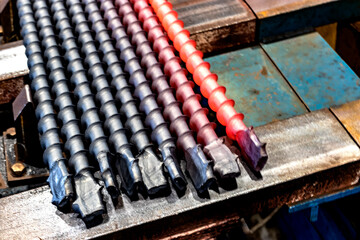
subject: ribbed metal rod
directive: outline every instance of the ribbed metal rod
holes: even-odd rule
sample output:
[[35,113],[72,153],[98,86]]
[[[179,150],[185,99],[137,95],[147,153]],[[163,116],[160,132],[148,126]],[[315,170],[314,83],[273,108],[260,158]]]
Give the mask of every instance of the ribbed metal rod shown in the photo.
[[73,91],[78,100],[77,105],[77,110],[81,118],[82,125],[85,130],[85,136],[90,145],[89,146],[89,151],[99,164],[100,170],[105,186],[110,194],[113,198],[117,197],[119,193],[117,187],[116,181],[111,166],[113,157],[107,144],[107,138],[102,127],[102,122],[98,113],[98,109],[95,103],[93,95],[91,91],[85,69],[83,65],[76,39],[73,33],[73,29],[63,1],[59,0],[50,0],[50,6],[56,28],[56,32],[61,40],[60,44],[65,54],[64,57],[67,63],[67,70],[70,77],[70,81],[75,88]]
[[95,0],[83,0],[82,2],[86,12],[93,31],[95,32],[95,38],[99,47],[99,50],[103,56],[104,67],[109,75],[111,76],[111,84],[116,90],[115,99],[121,104],[120,112],[126,119],[125,127],[127,128],[132,135],[130,140],[136,147],[138,151],[139,166],[142,174],[145,187],[149,195],[157,195],[162,191],[168,188],[168,185],[163,170],[163,164],[155,153],[147,135],[147,131],[144,126],[142,120],[136,105],[137,101],[133,97],[129,86],[126,79],[126,75],[123,71],[112,40],[108,32],[104,21],[102,17],[98,6]]
[[215,124],[210,122],[207,116],[207,109],[202,108],[199,101],[200,97],[193,92],[193,83],[186,78],[187,71],[181,67],[180,62],[181,60],[175,55],[173,46],[170,45],[167,35],[165,34],[160,22],[149,5],[147,0],[131,0],[134,4],[134,9],[138,14],[139,19],[143,24],[143,28],[148,34],[148,38],[153,44],[153,48],[159,55],[159,61],[163,64],[165,73],[170,77],[170,85],[176,89],[176,93],[177,99],[183,103],[183,112],[190,117],[190,127],[197,132],[197,140],[205,146],[204,151],[214,162],[214,170],[221,178],[228,177],[235,177],[239,175],[240,171],[237,162],[238,156],[232,153],[230,150],[217,135],[214,130]]
[[177,135],[177,146],[184,151],[187,164],[187,170],[196,188],[200,192],[202,192],[208,188],[215,180],[210,161],[206,159],[206,157],[200,146],[196,142],[190,129],[187,123],[187,118],[183,115],[179,106],[179,102],[175,98],[173,89],[169,85],[167,79],[163,72],[161,64],[158,62],[156,54],[152,49],[145,32],[142,28],[141,23],[137,18],[136,14],[128,0],[115,0],[115,5],[118,9],[120,17],[122,17],[124,25],[127,29],[128,34],[132,37],[132,43],[136,48],[136,52],[140,58],[142,66],[146,71],[146,75],[152,82],[152,88],[157,94],[157,101],[165,109],[163,114],[166,120],[170,122],[170,129],[174,135]]
[[136,186],[142,182],[141,174],[138,165],[138,161],[134,157],[132,153],[130,144],[128,142],[127,137],[112,95],[110,87],[107,80],[107,77],[103,69],[101,61],[96,48],[86,19],[83,12],[82,7],[79,1],[66,1],[68,11],[72,20],[75,31],[78,35],[78,44],[82,46],[81,51],[85,58],[85,65],[87,65],[87,73],[91,78],[91,85],[95,93],[96,91],[96,99],[101,107],[100,108],[100,113],[105,117],[105,122],[104,126],[106,131],[110,134],[109,142],[118,154],[120,158],[116,160],[116,165],[118,166],[122,184],[128,195],[133,195]]
[[[101,214],[105,211],[100,191],[100,187],[96,182],[90,170],[91,169],[87,157],[87,151],[84,146],[82,135],[79,128],[69,90],[67,86],[67,80],[65,76],[64,70],[54,32],[53,33],[51,20],[45,0],[33,1],[33,7],[43,51],[46,61],[46,65],[49,72],[49,78],[53,85],[51,89],[55,96],[55,104],[59,110],[58,117],[62,124],[61,131],[65,141],[65,149],[69,157],[69,166],[73,169],[75,176],[76,199],[72,206],[74,210],[81,214],[82,218],[87,221]],[[34,58],[29,58],[32,62],[36,62],[40,60],[37,56]]]
[[116,46],[121,52],[120,57],[125,63],[125,70],[130,74],[130,78],[129,82],[135,87],[134,95],[140,99],[140,110],[146,114],[146,118],[145,121],[146,125],[152,129],[151,139],[157,143],[158,147],[161,152],[165,166],[175,186],[180,189],[184,189],[186,185],[186,180],[181,170],[175,153],[176,147],[173,139],[156,101],[154,95],[142,70],[139,62],[136,56],[131,43],[122,24],[119,16],[112,1],[103,0],[105,1],[101,1],[101,9],[104,13],[104,17],[108,22],[108,27],[112,32],[112,36],[116,41]]
[[[40,135],[41,145],[44,150],[43,159],[50,171],[48,182],[50,186],[52,194],[52,203],[59,207],[64,207],[69,204],[74,194],[70,175],[67,170],[66,161],[63,154],[62,145],[58,132],[59,130],[57,125],[56,116],[54,111],[45,68],[42,55],[42,51],[30,0],[17,0],[18,13],[20,18],[21,34],[24,40],[23,42],[26,48],[26,54],[28,58],[28,65],[30,70],[29,75],[31,83],[31,87],[34,94],[35,108],[36,114],[38,121],[38,128]],[[36,63],[33,59],[37,59]]]
[[244,115],[235,111],[234,107],[235,101],[227,98],[225,94],[226,88],[217,84],[217,75],[210,71],[210,64],[204,61],[202,52],[196,50],[196,42],[190,39],[190,33],[182,27],[184,26],[182,21],[178,19],[176,11],[172,10],[172,4],[165,0],[150,0],[150,3],[157,15],[169,37],[173,42],[176,49],[180,54],[181,59],[184,61],[189,72],[193,74],[193,78],[196,84],[200,86],[200,90],[203,96],[208,99],[210,108],[217,113],[217,118],[222,125],[226,126],[227,135],[232,139],[237,141],[241,149],[242,154],[245,159],[254,170],[259,171],[263,168],[268,158],[264,144],[260,142],[252,127],[246,127],[243,121]]

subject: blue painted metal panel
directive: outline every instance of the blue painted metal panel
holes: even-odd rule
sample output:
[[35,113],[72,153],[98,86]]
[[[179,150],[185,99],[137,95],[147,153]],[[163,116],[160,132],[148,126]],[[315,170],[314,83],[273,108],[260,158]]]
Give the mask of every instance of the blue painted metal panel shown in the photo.
[[239,112],[244,113],[245,117],[244,121],[248,125],[259,126],[274,121],[291,117],[297,115],[303,114],[307,112],[306,108],[299,99],[285,80],[278,71],[262,49],[258,46],[223,54],[205,59],[211,64],[211,68],[213,72],[218,74],[219,78],[218,82],[227,88],[227,96],[235,100],[235,109]]
[[262,44],[262,46],[270,57],[306,104],[311,111],[338,105],[358,99],[360,99],[360,80],[354,72],[349,67],[333,50],[321,36],[317,32],[268,44]]

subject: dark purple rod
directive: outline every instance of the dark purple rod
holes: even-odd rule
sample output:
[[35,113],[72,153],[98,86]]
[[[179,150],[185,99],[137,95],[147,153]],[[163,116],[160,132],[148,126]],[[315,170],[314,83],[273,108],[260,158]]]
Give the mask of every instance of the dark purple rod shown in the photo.
[[[157,92],[157,101],[164,107],[164,118],[171,123],[170,130],[178,136],[177,143],[178,147],[184,151],[187,164],[187,170],[196,188],[200,192],[202,192],[208,188],[215,180],[215,179],[210,162],[206,157],[201,147],[197,144],[187,123],[187,118],[183,115],[179,106],[179,102],[175,98],[173,89],[169,85],[167,79],[162,69],[162,65],[158,62],[156,54],[153,50],[147,38],[146,33],[142,27],[140,22],[132,6],[128,0],[115,0],[115,5],[118,9],[122,21],[127,30],[127,33],[131,36],[132,43],[136,48],[136,53],[141,59],[141,64],[144,69],[146,69],[146,75],[152,82],[152,89]],[[238,169],[235,162],[236,170]]]
[[56,114],[55,114],[50,93],[45,66],[42,55],[41,43],[38,36],[38,32],[33,14],[32,6],[30,0],[18,0],[17,5],[21,29],[21,34],[23,38],[23,42],[26,48],[26,54],[28,58],[28,65],[30,70],[29,74],[36,107],[35,111],[38,121],[38,129],[40,134],[41,144],[44,150],[43,159],[45,163],[48,167],[50,172],[48,180],[52,194],[52,203],[61,208],[69,204],[74,194],[73,187],[71,181],[71,176],[68,172],[66,164],[66,160],[63,155],[62,145],[58,131],[59,131],[56,120]]
[[112,1],[103,0],[105,1],[98,1],[102,3],[100,7],[104,13],[104,17],[107,21],[107,26],[112,32],[112,36],[116,41],[116,46],[121,52],[120,57],[125,63],[125,69],[130,75],[129,83],[135,87],[134,95],[141,100],[140,110],[146,114],[145,124],[152,129],[151,139],[157,143],[159,149],[162,155],[162,159],[165,165],[167,171],[175,186],[179,189],[185,189],[186,185],[186,180],[181,170],[175,153],[176,147],[173,139],[157,103],[135,53],[131,43],[119,16]]

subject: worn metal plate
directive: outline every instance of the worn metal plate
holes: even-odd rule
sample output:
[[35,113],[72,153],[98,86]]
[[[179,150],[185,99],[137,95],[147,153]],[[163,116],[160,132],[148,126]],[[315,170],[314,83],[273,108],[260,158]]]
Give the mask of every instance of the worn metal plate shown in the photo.
[[341,122],[357,143],[360,145],[360,100],[350,102],[340,106],[331,108],[331,110]]
[[185,28],[189,30],[191,34],[191,38],[197,42],[198,49],[204,52],[208,52],[247,43],[253,42],[255,39],[255,16],[244,2],[240,0],[212,0],[208,1],[198,0],[193,1],[183,0],[170,0],[174,8],[179,13],[179,18],[184,22]]
[[340,57],[335,52],[318,33],[312,33],[268,44],[261,44],[266,52],[308,107],[311,111],[343,104],[360,98],[360,79]]
[[315,27],[326,24],[360,16],[360,1],[356,0],[319,0],[315,1],[311,0],[246,0],[250,7],[259,19],[259,34],[260,40],[275,36],[282,34],[287,34],[311,27]]
[[244,122],[248,125],[259,126],[274,121],[285,119],[297,115],[303,114],[307,112],[306,108],[270,60],[261,47],[256,46],[215,56],[206,59],[211,65],[212,71],[218,74],[218,82],[227,88],[226,96],[236,100],[235,108],[238,112],[242,112],[245,116]]
[[[110,201],[109,196],[104,195],[108,212],[103,223],[87,230],[83,222],[73,213],[63,213],[59,211],[50,203],[51,197],[48,187],[39,188],[12,196],[0,199],[0,239],[23,238],[29,239],[36,238],[44,239],[57,238],[65,238],[70,239],[96,237],[128,229],[151,222],[155,226],[162,219],[209,206],[224,206],[231,201],[236,205],[246,194],[301,178],[308,175],[354,162],[360,159],[360,150],[333,115],[327,110],[321,110],[256,128],[258,134],[263,142],[268,142],[269,161],[261,173],[261,177],[254,181],[242,167],[242,175],[236,179],[238,187],[234,190],[225,191],[220,188],[220,193],[210,190],[210,199],[199,198],[191,184],[185,194],[180,198],[173,192],[168,197],[150,200],[139,200],[132,203],[125,195],[115,209]],[[191,220],[195,222],[201,221],[202,214]],[[167,224],[158,226],[159,229],[166,228]],[[132,232],[136,235],[147,233]],[[301,197],[293,201],[301,201]]]
[[24,85],[24,78],[29,72],[27,65],[27,58],[25,54],[25,48],[22,43],[22,41],[18,41],[16,42],[0,45],[0,104],[10,103],[20,92]]
[[22,41],[18,41],[16,42],[3,45],[0,49],[0,81],[3,80],[14,78],[28,74],[29,72],[27,65],[27,58],[25,54],[25,48],[22,43]]

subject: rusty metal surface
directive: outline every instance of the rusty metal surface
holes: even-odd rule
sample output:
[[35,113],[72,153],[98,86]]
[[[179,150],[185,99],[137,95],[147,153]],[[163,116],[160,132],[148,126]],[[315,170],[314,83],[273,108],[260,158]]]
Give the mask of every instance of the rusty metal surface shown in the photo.
[[338,107],[335,107],[331,108],[331,110],[341,122],[357,143],[360,145],[360,100],[355,100],[357,101],[350,102],[342,105]]
[[[173,191],[167,198],[140,200],[131,202],[125,195],[119,202],[115,209],[110,202],[109,195],[104,191],[108,214],[104,222],[100,225],[87,230],[82,221],[73,213],[63,213],[59,211],[50,203],[51,197],[47,186],[5,198],[0,199],[0,238],[6,239],[19,238],[36,238],[47,239],[60,237],[69,239],[80,238],[97,237],[120,231],[126,231],[139,225],[144,226],[148,223],[159,224],[166,222],[166,218],[180,214],[193,213],[207,207],[235,206],[243,200],[251,193],[288,183],[297,186],[297,181],[301,182],[304,177],[308,177],[315,173],[330,171],[338,172],[334,168],[355,163],[360,157],[360,149],[352,140],[333,115],[327,110],[321,110],[256,128],[261,140],[268,142],[269,160],[261,174],[261,178],[253,180],[243,167],[242,175],[236,179],[237,186],[235,190],[225,191],[220,187],[220,194],[210,190],[210,199],[199,198],[191,186],[180,199]],[[309,194],[316,195],[316,191],[304,193],[304,189],[300,189],[303,195]],[[304,199],[298,196],[290,200],[294,202]],[[273,196],[272,190],[268,195],[275,198],[280,196]],[[313,187],[314,182],[309,182],[309,188]],[[244,207],[251,206],[247,200]],[[196,216],[202,216],[206,218],[206,214]],[[18,218],[21,213],[22,219]]]
[[218,55],[204,59],[211,64],[211,68],[219,77],[218,82],[227,88],[226,95],[232,99],[236,99],[235,110],[245,115],[244,121],[247,126],[260,126],[275,121],[281,120],[306,113],[307,109],[297,96],[260,46],[257,46]]
[[[6,135],[5,131],[3,135],[4,147],[4,151],[6,162],[6,171],[7,181],[9,182],[20,181],[29,180],[33,180],[37,178],[41,178],[37,181],[42,181],[43,183],[48,176],[50,174],[45,166],[36,166],[30,165],[27,163],[22,162],[26,168],[24,174],[20,176],[15,176],[17,175],[13,174],[11,169],[12,165],[18,162],[15,151],[16,139],[14,139]],[[38,162],[42,163],[43,162],[38,160]],[[37,161],[32,161],[35,162]]]
[[178,13],[180,18],[184,23],[185,28],[189,30],[192,38],[197,42],[198,49],[204,52],[209,52],[234,46],[249,43],[255,41],[255,17],[247,5],[242,0],[214,0],[208,1],[198,0],[194,1],[182,0],[170,0],[174,8]]
[[293,87],[300,97],[309,108],[312,111],[340,105],[360,98],[360,79],[332,48],[328,44],[317,32],[312,33],[267,44],[262,44],[263,48],[287,80]]

